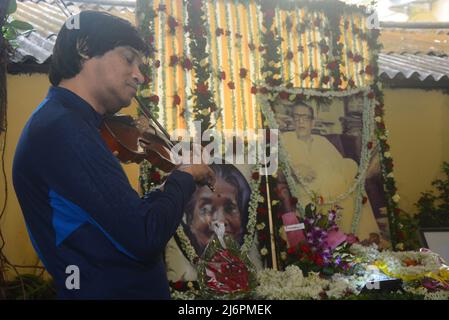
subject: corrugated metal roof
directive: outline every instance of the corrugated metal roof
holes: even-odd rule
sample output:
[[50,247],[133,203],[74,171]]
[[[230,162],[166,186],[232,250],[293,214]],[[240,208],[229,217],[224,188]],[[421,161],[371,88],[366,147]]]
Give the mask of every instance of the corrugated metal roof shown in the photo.
[[[385,79],[393,79],[401,77],[407,79],[439,81],[449,79],[449,58],[426,55],[436,47],[440,54],[445,54],[448,46],[449,30],[436,32],[427,30],[394,30],[382,29],[380,41],[388,48],[379,57],[379,74]],[[11,62],[18,64],[25,63],[30,60],[42,65],[50,58],[58,31],[67,18],[55,0],[19,0],[17,12],[13,15],[17,18],[31,23],[36,30],[27,36],[21,36],[18,40],[18,49]],[[82,10],[104,10],[134,22],[134,0],[77,0],[71,1],[65,0],[64,2],[72,13],[77,13]]]
[[[81,9],[86,9],[84,8],[92,9],[96,9],[100,10],[111,11],[110,10],[119,12],[124,11],[134,12],[136,4],[136,0],[62,0],[67,6],[74,5]],[[56,3],[61,1],[55,0],[17,0],[23,2],[30,2],[39,3],[44,2],[49,4],[53,4],[57,5]]]
[[378,60],[379,66],[379,72],[380,76],[388,77],[386,79],[393,79],[398,77],[402,77],[406,79],[419,79],[420,81],[431,80],[436,81],[445,80],[449,80],[449,58],[445,57],[440,57],[428,55],[410,54],[398,54],[394,53],[390,54],[381,53]]
[[17,10],[14,14],[14,18],[28,22],[32,24],[35,30],[26,36],[20,36],[17,40],[18,47],[15,54],[11,60],[16,63],[25,61],[33,58],[37,63],[42,64],[51,56],[57,33],[67,18],[58,6],[42,1],[38,3],[30,1],[17,2]]
[[[13,63],[22,63],[34,61],[41,65],[48,60],[52,54],[57,34],[63,24],[68,18],[56,0],[19,0],[17,3],[17,10],[13,16],[17,19],[29,22],[34,27],[34,31],[25,36],[20,36],[17,40],[18,47],[14,55],[11,59]],[[83,10],[92,10],[105,11],[128,20],[134,24],[134,6],[131,5],[134,0],[91,0],[67,1],[64,2],[71,13],[76,14]],[[122,4],[120,6],[113,6],[112,3]]]

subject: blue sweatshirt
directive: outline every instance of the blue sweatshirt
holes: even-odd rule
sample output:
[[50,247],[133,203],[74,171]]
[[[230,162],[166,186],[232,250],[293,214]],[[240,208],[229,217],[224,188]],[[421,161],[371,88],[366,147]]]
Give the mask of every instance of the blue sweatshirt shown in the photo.
[[[167,180],[163,191],[152,192],[142,199],[131,186],[119,162],[106,145],[98,131],[103,118],[84,100],[69,90],[53,86],[26,124],[17,147],[13,165],[13,180],[15,189],[33,245],[44,265],[55,281],[59,299],[169,299],[169,290],[163,258],[163,250],[181,221],[184,207],[195,190],[195,184],[192,175],[175,170]],[[79,289],[76,289],[75,270],[79,271]]]

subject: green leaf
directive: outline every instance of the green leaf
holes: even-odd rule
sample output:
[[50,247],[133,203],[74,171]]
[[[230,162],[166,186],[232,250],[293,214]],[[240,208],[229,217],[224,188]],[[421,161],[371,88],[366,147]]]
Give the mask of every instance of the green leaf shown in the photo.
[[27,22],[19,20],[13,20],[10,24],[10,26],[16,29],[21,30],[32,30],[33,28],[33,26]]
[[4,37],[7,41],[11,41],[16,39],[18,35],[16,30],[12,28],[8,28],[5,34],[4,33]]
[[17,10],[17,5],[16,0],[10,0],[9,5],[7,11],[7,15],[9,15],[13,13]]

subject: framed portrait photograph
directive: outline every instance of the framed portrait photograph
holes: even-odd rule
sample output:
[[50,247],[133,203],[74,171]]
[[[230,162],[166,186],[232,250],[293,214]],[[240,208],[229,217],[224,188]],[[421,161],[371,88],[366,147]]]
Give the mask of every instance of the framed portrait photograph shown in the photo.
[[434,252],[438,254],[447,262],[449,262],[449,227],[444,227],[440,228],[419,228],[419,235],[422,246],[429,249]]

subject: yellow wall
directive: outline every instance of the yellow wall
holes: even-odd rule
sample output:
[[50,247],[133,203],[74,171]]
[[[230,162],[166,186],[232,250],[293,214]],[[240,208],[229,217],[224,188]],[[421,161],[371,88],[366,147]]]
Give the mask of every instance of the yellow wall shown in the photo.
[[390,134],[389,142],[394,162],[394,174],[396,179],[398,191],[401,198],[399,206],[408,212],[416,212],[415,204],[419,198],[421,192],[431,189],[431,181],[441,176],[441,166],[443,161],[449,161],[449,95],[445,95],[438,91],[431,91],[404,89],[385,89],[385,118],[386,126]]
[[[19,137],[24,126],[33,111],[45,96],[50,85],[46,75],[26,75],[16,76],[8,75],[7,81],[8,103],[8,127],[6,144],[5,165],[5,169],[7,178],[8,194],[8,200],[5,214],[0,222],[0,226],[6,240],[4,251],[11,263],[19,265],[34,265],[39,261],[31,245],[24,223],[20,208],[13,187],[11,174],[12,170],[12,162]],[[126,172],[133,187],[138,190],[138,166],[134,164],[124,166]],[[4,199],[3,185],[4,181],[2,179],[1,184],[0,203],[3,203]],[[133,112],[135,109],[135,105],[130,108],[126,108],[126,112]],[[23,272],[30,270],[23,269],[19,269]],[[12,271],[8,275],[13,276]]]

